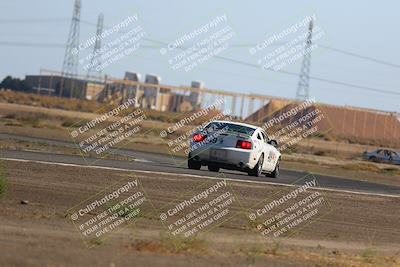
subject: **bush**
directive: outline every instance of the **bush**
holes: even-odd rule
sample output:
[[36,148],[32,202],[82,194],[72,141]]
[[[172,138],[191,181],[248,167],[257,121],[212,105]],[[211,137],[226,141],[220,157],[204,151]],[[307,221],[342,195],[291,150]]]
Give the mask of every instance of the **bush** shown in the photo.
[[20,79],[11,77],[12,76],[6,76],[0,84],[0,88],[11,89],[17,91],[29,92],[32,91],[32,88],[27,85],[25,81]]
[[325,156],[326,155],[326,151],[318,150],[320,151],[315,151],[313,154],[317,156]]
[[4,173],[1,163],[0,161],[0,198],[3,197],[7,190],[8,186],[7,180]]

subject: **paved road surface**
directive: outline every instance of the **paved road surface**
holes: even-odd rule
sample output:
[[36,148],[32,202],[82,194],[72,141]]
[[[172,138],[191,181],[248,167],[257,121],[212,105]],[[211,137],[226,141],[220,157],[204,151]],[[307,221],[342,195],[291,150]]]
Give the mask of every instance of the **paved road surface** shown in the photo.
[[[179,161],[183,165],[179,165],[170,156],[153,153],[124,150],[119,150],[117,153],[121,155],[131,156],[138,160],[132,161],[127,161],[104,159],[88,159],[86,163],[81,156],[77,156],[37,152],[0,150],[0,158],[21,159],[50,162],[65,163],[83,165],[91,165],[107,167],[121,168],[131,170],[142,170],[171,173],[200,175],[201,176],[215,176],[216,174],[208,171],[205,166],[200,170],[191,170],[186,167],[184,158]],[[314,175],[320,187],[345,190],[396,195],[400,195],[400,186],[392,186],[352,180],[333,176],[321,175]],[[264,181],[274,183],[291,184],[308,173],[282,169],[279,178],[255,177],[251,177],[244,173],[233,171],[223,170],[221,171],[227,178],[245,180]],[[66,142],[35,138],[0,134],[0,139],[9,139],[31,141],[53,145],[71,147],[75,147],[74,144]]]

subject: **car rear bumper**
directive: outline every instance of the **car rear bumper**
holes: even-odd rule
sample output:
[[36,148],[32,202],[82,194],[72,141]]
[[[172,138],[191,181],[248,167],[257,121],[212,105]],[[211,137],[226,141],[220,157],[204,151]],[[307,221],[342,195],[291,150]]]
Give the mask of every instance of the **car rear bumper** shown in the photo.
[[215,164],[219,165],[221,168],[245,170],[254,168],[257,163],[257,159],[253,156],[253,150],[246,150],[238,148],[226,148],[214,147],[204,150],[198,151],[194,151],[189,154],[189,158],[191,158],[196,161],[201,161],[202,165],[206,165]]

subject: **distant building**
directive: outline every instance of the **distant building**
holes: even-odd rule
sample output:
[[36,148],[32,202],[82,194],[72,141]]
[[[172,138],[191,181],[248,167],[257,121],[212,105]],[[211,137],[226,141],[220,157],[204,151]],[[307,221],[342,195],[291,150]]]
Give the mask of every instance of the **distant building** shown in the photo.
[[64,77],[60,75],[27,75],[25,78],[27,85],[31,87],[35,91],[39,94],[46,95],[58,96],[80,98],[85,98],[87,81],[80,79],[70,78]]
[[104,89],[104,84],[99,83],[87,82],[86,87],[85,95],[85,99],[90,100],[99,100]]
[[[201,96],[200,92],[191,92],[189,96],[189,101],[193,107],[194,108],[200,108],[201,102]],[[203,87],[203,82],[199,81],[192,81],[191,86],[193,88],[197,88],[202,89]]]
[[132,72],[127,72],[129,71],[125,72],[124,80],[128,80],[132,81],[139,82],[139,81],[141,77],[142,76],[138,73]]
[[204,82],[196,81],[191,82],[191,87],[200,90],[183,93],[183,90],[167,88],[160,85],[162,79],[158,76],[153,74],[146,74],[144,84],[138,85],[134,83],[140,83],[141,75],[138,73],[126,71],[123,81],[111,79],[107,82],[87,80],[84,78],[69,78],[61,76],[61,74],[56,72],[44,75],[27,75],[25,80],[28,86],[38,93],[44,95],[70,97],[96,101],[111,101],[120,100],[124,101],[129,98],[136,98],[136,107],[151,109],[159,111],[182,112],[190,111],[201,108],[201,91]]
[[185,100],[186,96],[182,94],[172,93],[171,92],[171,97],[169,105],[169,111],[174,112],[178,112],[182,111],[180,109],[181,102],[182,104]]
[[160,92],[158,95],[157,105],[155,108],[156,110],[161,111],[170,111],[170,103],[172,98],[172,94],[167,90],[162,87],[160,87]]
[[[141,92],[139,92],[140,86],[136,85],[125,85],[124,87],[123,98],[125,99],[130,98],[134,98],[138,100],[144,94]],[[141,75],[139,73],[131,72],[125,72],[124,80],[126,80],[136,82],[140,82]],[[134,103],[136,107],[139,107],[139,103],[138,101]]]
[[[156,109],[160,91],[160,89],[157,85],[157,87],[153,86],[148,86],[147,88],[145,85],[143,89],[144,93],[144,98],[142,101],[142,106],[146,108],[152,109]],[[161,81],[161,77],[151,74],[147,74],[145,78],[145,83],[148,84],[159,85]]]

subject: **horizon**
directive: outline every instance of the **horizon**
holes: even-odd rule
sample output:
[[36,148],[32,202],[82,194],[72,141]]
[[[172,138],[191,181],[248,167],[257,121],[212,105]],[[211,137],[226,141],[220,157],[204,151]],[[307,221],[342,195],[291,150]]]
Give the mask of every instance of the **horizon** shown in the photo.
[[[303,1],[290,5],[302,7],[295,12],[285,9],[286,3],[258,2],[259,8],[241,9],[240,4],[232,3],[228,6],[225,1],[217,4],[206,1],[202,4],[173,1],[169,3],[158,3],[160,9],[168,12],[160,12],[152,8],[151,2],[135,2],[133,6],[129,1],[120,1],[113,6],[105,1],[83,1],[80,28],[80,40],[81,44],[95,35],[97,16],[104,12],[105,28],[116,25],[129,15],[138,15],[138,25],[144,29],[145,37],[136,51],[116,62],[105,67],[104,72],[115,77],[123,77],[125,71],[135,71],[143,76],[150,73],[160,76],[163,84],[178,86],[195,81],[203,81],[206,88],[224,91],[266,95],[294,100],[302,62],[301,58],[277,71],[266,71],[257,66],[257,56],[264,51],[254,44],[260,44],[308,16],[315,16],[315,28],[323,33],[321,39],[314,42],[318,48],[311,52],[310,83],[310,97],[315,97],[317,102],[335,106],[361,108],[373,110],[400,113],[400,94],[397,77],[400,59],[396,44],[400,41],[398,35],[391,34],[396,16],[395,7],[385,9],[385,16],[381,18],[371,5],[366,9],[361,11],[357,8],[362,2],[346,3],[347,10],[343,10],[339,21],[332,10],[337,10],[337,5],[314,3]],[[9,75],[13,77],[23,78],[27,75],[38,75],[41,69],[61,70],[73,7],[73,1],[57,1],[41,0],[34,3],[26,3],[26,8],[20,11],[19,16],[0,20],[1,33],[0,46],[0,56],[11,63],[0,68],[1,80]],[[168,45],[212,20],[225,14],[225,21],[232,31],[232,38],[227,48],[201,65],[187,71],[173,69],[168,64],[176,51],[170,49]],[[22,1],[8,1],[1,4],[2,9],[9,15]],[[266,21],[266,29],[250,31],[248,25],[254,28],[254,21]],[[187,41],[187,45],[192,45],[195,39]],[[80,65],[80,75],[86,73]],[[261,11],[266,7],[267,16]],[[81,53],[80,59],[85,58],[85,54]],[[198,9],[199,14],[190,12]],[[385,50],[380,42],[384,40]],[[283,44],[288,41],[283,38]],[[395,6],[399,3],[392,2]]]

